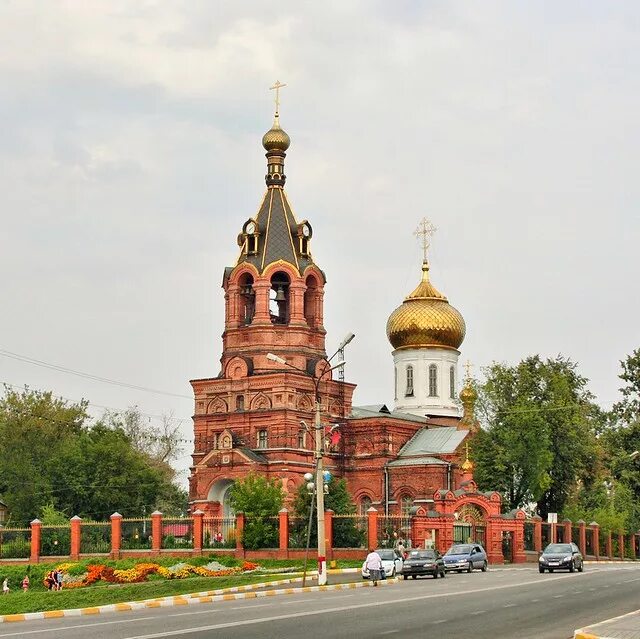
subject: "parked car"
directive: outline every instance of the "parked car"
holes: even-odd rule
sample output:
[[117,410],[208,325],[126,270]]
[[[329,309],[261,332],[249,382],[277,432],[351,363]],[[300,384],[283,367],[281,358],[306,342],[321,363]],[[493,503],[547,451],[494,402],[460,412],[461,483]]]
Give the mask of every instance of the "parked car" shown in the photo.
[[556,570],[568,569],[570,573],[576,571],[583,572],[583,557],[577,545],[573,543],[552,543],[547,546],[539,558],[539,572],[543,573],[547,570],[552,573]]
[[420,575],[432,575],[435,579],[439,576],[444,577],[446,573],[443,559],[438,551],[428,549],[426,550],[417,549],[409,552],[408,556],[405,560],[402,569],[402,575],[406,581],[410,575],[414,580]]
[[481,569],[484,573],[487,569],[488,564],[486,552],[480,544],[474,543],[469,544],[454,544],[443,557],[446,571],[456,571],[460,573],[465,570],[470,573],[475,569]]
[[[395,577],[396,575],[401,573],[403,566],[403,559],[392,549],[376,549],[376,551],[380,556],[382,560],[383,569],[386,577]],[[361,573],[363,579],[369,579],[369,572],[364,562],[363,562]]]

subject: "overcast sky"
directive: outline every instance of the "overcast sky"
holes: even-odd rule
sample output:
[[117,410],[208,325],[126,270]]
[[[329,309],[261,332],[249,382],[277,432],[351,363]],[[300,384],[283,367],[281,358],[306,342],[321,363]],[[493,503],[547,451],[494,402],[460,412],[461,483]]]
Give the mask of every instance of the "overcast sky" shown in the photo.
[[357,404],[393,403],[392,351],[385,334],[386,318],[419,281],[421,252],[412,232],[424,215],[438,227],[431,251],[432,281],[463,314],[468,328],[461,355],[479,370],[493,361],[514,363],[531,354],[571,356],[605,409],[618,398],[620,360],[640,345],[638,170],[640,92],[639,3],[623,2],[288,1],[273,2],[0,0],[0,298],[0,349],[91,374],[185,397],[138,391],[38,367],[0,355],[0,381],[50,390],[64,397],[119,409],[135,404],[153,416],[172,410],[191,435],[190,379],[218,375],[224,315],[222,271],[237,258],[236,237],[244,221],[256,211],[264,190],[265,157],[260,140],[272,122],[274,80],[288,83],[281,96],[281,124],[293,139],[286,159],[287,191],[297,216],[314,225],[313,256],[326,275],[325,322],[329,350],[350,330],[358,336],[348,348],[347,380],[357,383]]

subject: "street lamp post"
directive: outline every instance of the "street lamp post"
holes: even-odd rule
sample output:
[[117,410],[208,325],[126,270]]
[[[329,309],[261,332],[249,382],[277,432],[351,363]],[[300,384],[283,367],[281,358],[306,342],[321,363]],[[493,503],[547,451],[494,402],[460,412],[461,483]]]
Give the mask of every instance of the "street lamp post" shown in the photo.
[[314,447],[315,469],[315,484],[317,519],[318,567],[318,585],[325,585],[327,581],[326,557],[325,522],[324,497],[323,456],[323,436],[321,420],[321,406],[319,388],[321,380],[332,371],[345,365],[345,359],[332,366],[328,366],[331,359],[338,353],[344,350],[345,346],[356,336],[351,332],[342,342],[336,352],[326,362],[326,366],[319,375],[312,375],[305,370],[291,364],[284,359],[272,353],[267,353],[267,359],[289,367],[312,378],[314,383],[315,403],[315,419],[314,423],[315,437]]

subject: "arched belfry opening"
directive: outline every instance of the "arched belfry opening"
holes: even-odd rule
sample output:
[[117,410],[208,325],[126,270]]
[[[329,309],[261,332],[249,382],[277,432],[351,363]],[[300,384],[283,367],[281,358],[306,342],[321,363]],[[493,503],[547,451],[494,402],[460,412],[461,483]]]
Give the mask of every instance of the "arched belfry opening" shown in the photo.
[[288,275],[284,272],[278,270],[271,278],[270,305],[269,303],[270,317],[273,324],[288,324],[290,315],[290,280]]
[[252,323],[255,313],[255,300],[254,279],[250,273],[244,273],[239,279],[239,313],[241,321],[244,325],[248,325]]
[[318,326],[319,322],[318,295],[318,281],[314,275],[309,275],[305,280],[306,288],[304,295],[304,316],[309,327],[314,328]]

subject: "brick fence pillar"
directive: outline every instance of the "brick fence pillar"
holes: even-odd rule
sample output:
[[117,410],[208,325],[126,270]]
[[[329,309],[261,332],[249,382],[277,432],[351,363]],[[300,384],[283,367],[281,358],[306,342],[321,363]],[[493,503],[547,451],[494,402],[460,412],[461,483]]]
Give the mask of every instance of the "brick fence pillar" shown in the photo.
[[334,511],[330,509],[325,510],[325,543],[326,555],[327,561],[331,560],[333,556],[333,521]]
[[193,550],[194,554],[201,554],[203,545],[203,523],[204,511],[198,509],[192,513],[193,525]]
[[578,541],[579,541],[578,545],[580,550],[583,556],[586,556],[586,523],[583,519],[577,521],[579,528],[579,537]]
[[76,515],[70,519],[70,558],[77,561],[79,558],[81,547],[81,529],[82,521],[80,517]]
[[378,525],[378,521],[377,510],[371,506],[367,511],[367,543],[368,549],[374,549],[377,547],[378,533],[377,527]]
[[563,543],[570,543],[572,538],[572,521],[568,519],[564,519],[562,522],[563,532]]
[[593,552],[596,560],[600,560],[600,553],[599,526],[596,521],[592,521],[590,525],[592,529],[592,538]]
[[533,539],[534,543],[534,550],[537,552],[541,552],[542,548],[542,518],[536,515],[532,519],[534,527]]
[[152,541],[152,551],[158,554],[161,549],[162,545],[162,513],[156,509],[151,515]]
[[244,532],[245,522],[245,514],[239,511],[236,515],[236,551],[241,555],[239,556],[244,556],[243,536]]
[[282,508],[279,512],[279,550],[285,552],[285,558],[287,557],[289,537],[289,514],[287,508]]
[[111,524],[111,559],[119,559],[121,554],[122,520],[122,514],[115,512],[110,516]]
[[36,518],[31,523],[31,540],[30,559],[30,563],[38,563],[40,558],[41,542],[41,527],[42,525],[40,520]]

